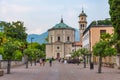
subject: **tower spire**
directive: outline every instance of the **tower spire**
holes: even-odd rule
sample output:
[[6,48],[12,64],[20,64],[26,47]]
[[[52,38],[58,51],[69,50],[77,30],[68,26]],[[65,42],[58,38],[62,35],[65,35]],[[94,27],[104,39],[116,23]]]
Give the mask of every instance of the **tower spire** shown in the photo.
[[84,13],[84,9],[82,5],[82,13]]
[[61,23],[63,23],[63,17],[61,15]]

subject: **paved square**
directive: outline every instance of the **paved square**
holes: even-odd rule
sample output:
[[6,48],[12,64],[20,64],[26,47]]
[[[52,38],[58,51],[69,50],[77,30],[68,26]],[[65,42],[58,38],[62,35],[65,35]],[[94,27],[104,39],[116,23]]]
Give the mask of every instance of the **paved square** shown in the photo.
[[47,62],[45,66],[40,66],[38,63],[37,66],[30,66],[30,64],[28,69],[24,68],[26,67],[24,66],[13,68],[11,70],[11,74],[6,74],[6,69],[5,72],[4,76],[0,77],[0,80],[120,80],[120,70],[109,68],[107,68],[103,67],[102,70],[103,72],[100,74],[97,73],[97,66],[95,66],[94,70],[90,70],[88,65],[87,64],[87,68],[83,68],[83,64],[80,64],[79,66],[75,64],[63,64],[56,61],[55,63],[54,61],[52,67],[49,67],[49,65]]

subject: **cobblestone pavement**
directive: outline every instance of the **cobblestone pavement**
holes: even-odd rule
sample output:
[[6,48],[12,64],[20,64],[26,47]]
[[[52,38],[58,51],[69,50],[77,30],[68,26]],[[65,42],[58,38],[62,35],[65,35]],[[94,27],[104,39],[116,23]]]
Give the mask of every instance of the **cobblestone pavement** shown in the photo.
[[0,77],[0,80],[120,80],[120,70],[109,68],[107,68],[103,67],[102,70],[103,72],[100,74],[97,73],[97,66],[95,66],[94,70],[90,70],[88,65],[87,68],[83,68],[83,64],[80,64],[79,66],[75,64],[63,64],[58,62],[54,62],[52,66],[53,67],[49,67],[49,65],[47,62],[46,65],[44,67],[39,65],[38,63],[37,66],[29,66],[28,70],[27,68],[26,70],[25,66],[22,66],[11,69],[11,74],[6,74],[6,69],[5,72],[4,76]]

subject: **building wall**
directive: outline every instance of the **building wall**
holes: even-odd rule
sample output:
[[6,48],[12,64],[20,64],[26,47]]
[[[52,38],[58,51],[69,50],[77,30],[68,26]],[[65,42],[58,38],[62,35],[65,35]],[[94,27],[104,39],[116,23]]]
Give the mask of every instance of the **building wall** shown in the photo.
[[[67,37],[71,38],[70,39],[70,42],[74,42],[75,40],[75,31],[71,29],[72,30],[68,29],[61,29],[59,30],[58,28],[57,30],[53,30],[49,31],[49,43],[53,42],[51,43],[53,43],[57,41],[58,41],[58,35],[60,37],[60,41],[63,42],[67,42]],[[52,38],[52,39],[51,40],[51,38]]]
[[[90,49],[92,52],[92,48],[95,44],[95,43],[99,42],[100,38],[100,30],[106,30],[106,33],[112,34],[114,32],[113,27],[109,26],[103,26],[105,27],[101,26],[103,27],[97,26],[93,27],[91,27],[90,30],[90,45],[91,45]],[[115,58],[113,57],[105,57],[107,58],[103,58],[103,63],[109,63],[107,62],[111,63],[114,63],[115,62]],[[94,55],[92,59],[95,63],[98,63],[99,59],[98,61],[98,57],[94,57]]]
[[[72,46],[75,40],[75,31],[72,29],[57,29],[53,30],[50,30],[49,33],[49,41],[48,42],[50,43],[46,44],[46,58],[52,58],[52,57],[56,59],[59,55],[60,58],[65,58],[66,55],[71,53],[72,51]],[[58,41],[58,37],[60,37],[60,41]],[[68,38],[69,36],[69,40],[68,42]]]
[[96,43],[100,40],[100,30],[106,30],[106,33],[112,34],[114,32],[113,27],[109,26],[99,27],[101,26],[94,26],[96,27],[91,27],[90,30],[90,35],[91,33],[90,38],[91,46],[91,50],[92,52],[92,48],[95,44]]
[[90,33],[89,35],[89,30],[84,34],[83,38],[83,42],[82,43],[83,47],[88,49],[89,51],[90,49],[90,42],[89,38],[90,39],[89,37]]
[[52,58],[53,56],[53,45],[51,45],[47,44],[46,47],[46,58]]

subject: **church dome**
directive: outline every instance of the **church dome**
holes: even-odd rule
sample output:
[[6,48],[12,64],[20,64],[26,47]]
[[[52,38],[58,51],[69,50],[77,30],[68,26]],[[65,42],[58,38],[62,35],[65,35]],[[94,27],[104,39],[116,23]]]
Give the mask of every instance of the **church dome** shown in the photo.
[[49,30],[54,29],[75,29],[69,26],[63,22],[63,19],[60,20],[62,21],[54,26],[52,26],[54,27]]

